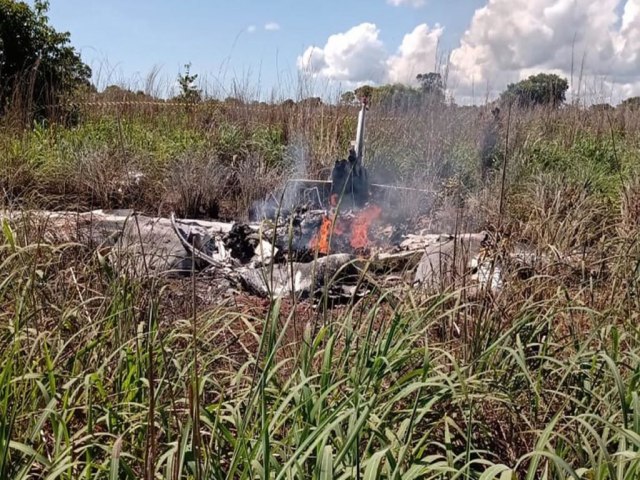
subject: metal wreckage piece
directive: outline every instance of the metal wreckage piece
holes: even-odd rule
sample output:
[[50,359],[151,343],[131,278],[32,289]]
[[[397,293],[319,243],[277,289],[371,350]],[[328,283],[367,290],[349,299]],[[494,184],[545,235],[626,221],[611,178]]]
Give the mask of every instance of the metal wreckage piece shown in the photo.
[[342,159],[336,160],[331,175],[331,183],[330,200],[333,207],[339,202],[348,206],[363,207],[369,199],[370,194],[368,173],[363,163],[364,151],[365,117],[369,105],[364,100],[358,117],[356,139],[350,151],[347,160]]
[[[358,266],[350,264],[356,259],[345,252],[314,258],[310,261],[303,261],[291,255],[304,251],[309,243],[308,234],[318,231],[319,225],[304,227],[304,222],[323,218],[326,214],[325,206],[346,212],[363,209],[372,198],[372,190],[379,189],[407,190],[411,193],[432,193],[425,190],[370,184],[368,171],[364,164],[366,115],[368,110],[367,102],[363,101],[358,117],[356,138],[351,147],[347,159],[336,159],[329,180],[291,180],[287,183],[304,183],[313,189],[322,209],[314,216],[315,210],[306,210],[300,215],[294,210],[284,216],[298,220],[299,239],[295,232],[278,231],[282,228],[278,222],[272,225],[273,233],[269,234],[259,226],[236,225],[224,237],[207,235],[204,231],[180,223],[171,215],[171,226],[189,257],[195,261],[194,266],[209,266],[240,283],[244,289],[261,296],[281,296],[292,292],[304,296],[313,296],[327,284],[343,288],[350,285],[349,279],[357,278]],[[490,284],[490,289],[499,290],[502,285],[500,268],[491,268],[487,274],[477,258],[484,234],[453,236],[447,241],[435,241],[422,235],[417,239],[427,243],[410,249],[411,257],[421,258],[415,266],[414,283],[428,287],[445,281],[459,271],[478,271],[476,282],[481,285]],[[388,255],[390,262],[380,257],[376,263],[390,264],[407,258],[403,253]],[[467,254],[464,258],[454,253],[463,247]],[[295,191],[303,190],[299,184]],[[335,293],[340,296],[346,292]]]
[[290,188],[300,193],[300,196],[313,202],[318,199],[317,207],[322,208],[333,206],[338,201],[342,210],[353,208],[362,208],[370,199],[373,195],[385,194],[390,192],[427,195],[434,194],[432,190],[374,183],[370,182],[369,173],[364,163],[365,152],[366,115],[369,109],[368,101],[363,99],[358,118],[356,137],[349,151],[347,159],[339,159],[335,161],[330,178],[326,180],[297,178],[287,180],[284,189]]

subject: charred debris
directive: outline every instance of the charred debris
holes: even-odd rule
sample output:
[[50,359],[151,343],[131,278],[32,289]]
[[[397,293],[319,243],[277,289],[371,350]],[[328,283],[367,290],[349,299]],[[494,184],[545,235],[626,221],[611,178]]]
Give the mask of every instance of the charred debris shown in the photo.
[[351,298],[364,295],[377,288],[413,287],[440,288],[458,283],[496,290],[501,288],[505,262],[496,265],[495,258],[487,254],[493,243],[487,234],[441,235],[427,234],[414,228],[415,222],[400,219],[395,204],[403,195],[428,196],[430,192],[400,187],[371,184],[364,160],[364,140],[367,105],[363,103],[358,119],[357,136],[346,158],[335,161],[330,180],[292,179],[284,186],[293,192],[289,206],[279,203],[275,194],[265,201],[251,223],[232,223],[170,218],[152,218],[129,211],[96,211],[80,214],[73,212],[40,212],[22,220],[47,222],[47,235],[61,241],[81,241],[108,251],[108,257],[116,269],[136,275],[191,275],[197,272],[207,272],[212,282],[227,282],[232,286],[263,297],[294,295],[301,297],[315,297],[328,294],[334,298]]

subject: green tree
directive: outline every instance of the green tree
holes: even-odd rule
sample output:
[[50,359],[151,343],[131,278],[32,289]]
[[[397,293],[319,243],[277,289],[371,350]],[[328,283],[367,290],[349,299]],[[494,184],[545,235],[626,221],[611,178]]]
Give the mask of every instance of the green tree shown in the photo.
[[367,100],[371,100],[374,92],[375,88],[369,85],[364,85],[354,90],[354,93],[356,97],[359,101]]
[[399,110],[406,110],[418,105],[421,94],[420,91],[402,84],[389,84],[376,87],[365,85],[355,90],[355,95],[359,100],[366,99],[373,105],[378,107]]
[[185,64],[185,73],[178,76],[178,81],[180,88],[180,92],[178,99],[183,101],[196,103],[201,101],[201,90],[197,89],[196,82],[198,75],[190,73],[191,63]]
[[636,96],[634,96],[626,99],[620,103],[620,107],[631,110],[636,110],[640,109],[640,97]]
[[445,98],[444,85],[441,75],[435,72],[431,72],[424,74],[418,74],[416,79],[419,83],[420,89],[425,100],[430,103],[444,103]]
[[501,94],[501,101],[508,103],[513,103],[521,107],[528,108],[536,106],[547,106],[558,107],[565,101],[565,97],[569,86],[567,80],[554,74],[539,73],[519,82],[508,85],[506,91]]
[[[445,96],[442,81],[439,74],[434,73],[430,74],[420,75],[417,77],[421,84],[420,88],[415,88],[401,83],[387,84],[376,87],[367,85],[360,87],[352,93],[357,99],[361,100],[365,98],[373,105],[383,108],[398,111],[408,111],[420,108],[425,105],[431,106],[443,104]],[[352,99],[351,92],[346,92],[341,99],[341,103],[346,104]]]
[[6,112],[12,104],[23,108],[27,120],[36,117],[44,117],[61,111],[52,107],[62,103],[80,88],[90,87],[89,80],[92,71],[81,59],[78,53],[70,44],[70,34],[66,32],[59,32],[49,25],[46,14],[50,3],[45,0],[36,0],[31,8],[26,2],[11,0],[0,0],[0,115]]
[[357,102],[356,96],[354,92],[352,91],[347,91],[342,94],[340,100],[340,104],[345,105],[355,105]]
[[403,84],[391,84],[389,85],[384,85],[375,90],[373,97],[376,104],[384,108],[388,108],[398,111],[408,111],[419,106],[421,102],[422,95],[420,91],[416,89]]

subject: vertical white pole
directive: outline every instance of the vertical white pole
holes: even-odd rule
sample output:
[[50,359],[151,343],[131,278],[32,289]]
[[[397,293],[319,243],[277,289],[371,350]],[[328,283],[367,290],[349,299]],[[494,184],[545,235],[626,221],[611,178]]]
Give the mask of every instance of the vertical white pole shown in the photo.
[[364,151],[364,144],[365,122],[365,115],[366,105],[364,102],[359,113],[358,120],[356,138],[356,144],[355,149],[356,153],[356,157],[359,163],[362,163]]

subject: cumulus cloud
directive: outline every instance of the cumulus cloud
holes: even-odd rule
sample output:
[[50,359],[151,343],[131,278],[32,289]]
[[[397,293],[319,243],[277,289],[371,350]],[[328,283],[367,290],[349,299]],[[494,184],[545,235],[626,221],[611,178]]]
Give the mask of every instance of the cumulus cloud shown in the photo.
[[421,24],[415,28],[412,32],[404,36],[403,41],[396,54],[392,56],[387,60],[388,73],[388,80],[393,83],[412,83],[417,75],[421,73],[427,73],[436,70],[437,52],[439,40],[443,32],[443,28],[437,25],[431,30],[427,24]]
[[426,0],[387,0],[388,3],[394,6],[410,6],[416,8],[418,8],[425,5],[426,4]]
[[395,54],[389,55],[380,37],[380,32],[376,25],[371,23],[363,23],[345,32],[330,36],[324,47],[310,46],[298,59],[298,68],[316,76],[348,83],[378,83],[391,82],[412,83],[418,73],[425,73],[434,69],[438,41],[443,31],[442,27],[431,29],[425,24],[420,25],[404,37],[403,41]]
[[379,37],[379,29],[373,23],[363,23],[343,33],[334,34],[329,37],[324,47],[311,46],[298,58],[297,63],[300,69],[313,75],[343,82],[372,82],[376,83],[384,81],[387,75],[387,67],[386,62],[388,55],[382,42]]
[[[472,91],[479,101],[487,94],[493,98],[510,83],[540,72],[556,73],[572,80],[572,93],[603,97],[617,91],[619,96],[640,94],[640,0],[487,0],[486,5],[476,10],[457,47],[451,51],[448,80],[448,87],[456,99],[472,99]],[[360,83],[413,82],[417,74],[435,70],[439,43],[444,27],[421,24],[405,35],[400,47],[388,49],[381,39],[381,32],[375,24],[363,23],[344,32],[330,36],[324,46],[310,46],[298,59],[298,67],[314,75],[342,82]],[[388,0],[394,4],[415,4],[417,0]]]
[[281,27],[280,26],[277,22],[269,22],[264,25],[264,29],[267,31],[275,31],[280,30]]
[[247,32],[250,33],[255,33],[256,29],[256,27],[255,25],[251,25],[247,27]]
[[501,90],[507,83],[541,71],[555,72],[570,77],[573,68],[575,84],[582,70],[583,77],[592,76],[606,77],[608,85],[618,85],[629,90],[640,71],[640,0],[625,0],[621,19],[618,11],[622,0],[494,0],[490,0],[486,6],[477,10],[458,47],[451,54],[451,75],[460,92],[468,92],[471,86],[489,86],[496,91]]

